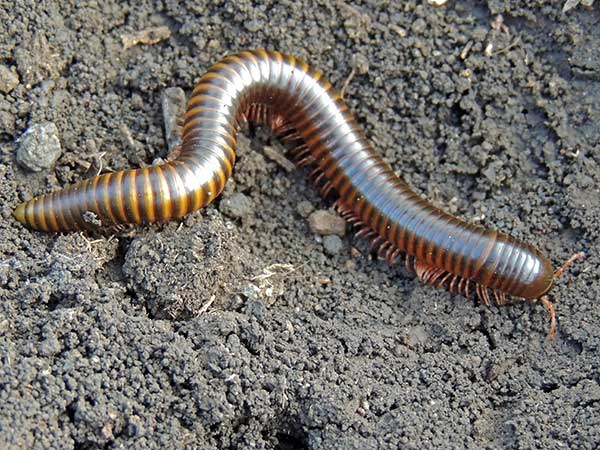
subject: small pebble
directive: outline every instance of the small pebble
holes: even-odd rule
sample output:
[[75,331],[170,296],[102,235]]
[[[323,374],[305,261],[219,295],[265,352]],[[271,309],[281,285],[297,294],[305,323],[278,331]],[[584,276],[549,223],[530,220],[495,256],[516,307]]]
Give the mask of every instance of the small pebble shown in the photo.
[[35,172],[38,172],[52,168],[60,156],[62,151],[57,128],[53,122],[31,125],[21,136],[17,141],[18,147],[16,155],[16,159],[19,164],[25,168]]
[[335,235],[328,235],[323,238],[323,245],[326,252],[327,253],[332,256],[336,255],[342,252],[344,246],[342,240],[339,236]]
[[15,119],[14,115],[7,111],[0,111],[0,133],[5,133],[13,137],[15,133]]
[[313,204],[308,201],[302,201],[296,206],[297,211],[300,215],[300,216],[305,218],[309,216],[314,210],[314,208]]
[[113,439],[114,439],[113,429],[113,425],[110,423],[106,423],[100,430],[100,434],[102,438],[106,440]]
[[247,217],[251,214],[252,210],[252,201],[245,195],[241,193],[235,193],[231,197],[223,199],[220,203],[219,210],[225,215],[232,218],[243,218]]
[[171,31],[166,25],[157,27],[145,29],[134,33],[121,35],[121,38],[124,49],[127,49],[140,44],[155,44],[167,39],[171,36]]
[[325,236],[335,234],[339,236],[344,236],[346,229],[346,223],[343,218],[331,212],[323,210],[319,210],[312,213],[308,218],[310,228],[313,233]]
[[129,419],[126,430],[128,436],[133,438],[141,436],[144,432],[143,422],[141,418],[136,415],[131,415]]
[[41,356],[46,356],[46,357],[58,354],[62,350],[62,346],[54,334],[52,334],[43,341],[38,344],[38,351]]
[[0,91],[4,93],[8,93],[12,91],[19,83],[19,79],[18,75],[9,68],[3,65],[0,65]]
[[429,339],[429,335],[424,327],[420,326],[415,326],[406,330],[401,338],[402,343],[410,348],[416,348],[425,345]]
[[257,20],[249,20],[244,23],[245,26],[247,30],[254,33],[264,27],[264,25],[261,21]]
[[500,161],[495,161],[491,163],[490,163],[487,168],[483,170],[483,174],[491,181],[493,182],[497,181],[498,175],[498,171],[502,166],[502,162]]
[[130,102],[133,109],[138,110],[142,110],[144,106],[144,102],[142,97],[138,94],[134,93],[135,94],[132,94]]
[[287,159],[283,154],[273,147],[269,146],[265,146],[263,150],[265,156],[272,160],[282,167],[288,172],[294,171],[295,167],[294,163]]
[[425,30],[427,26],[427,24],[422,18],[418,18],[413,22],[411,27],[412,31],[416,34],[422,34]]
[[355,54],[352,59],[352,64],[353,66],[356,70],[359,75],[363,75],[369,72],[369,61],[364,55],[360,54]]

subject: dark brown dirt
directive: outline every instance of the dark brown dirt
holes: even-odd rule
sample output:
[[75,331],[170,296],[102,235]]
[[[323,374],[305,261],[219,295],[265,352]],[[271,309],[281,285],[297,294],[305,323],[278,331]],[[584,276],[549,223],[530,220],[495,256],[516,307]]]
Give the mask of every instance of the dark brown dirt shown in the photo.
[[[561,13],[561,2],[451,2],[440,8],[417,2],[269,2],[258,7],[249,2],[131,2],[37,2],[17,0],[0,5],[0,63],[17,71],[21,83],[0,99],[0,448],[374,449],[382,448],[596,448],[600,438],[600,17],[598,6]],[[518,303],[508,307],[485,307],[424,285],[401,269],[350,253],[353,246],[365,252],[364,244],[345,236],[343,252],[330,257],[296,206],[302,201],[320,210],[329,207],[312,188],[304,171],[288,173],[261,153],[265,144],[276,145],[261,133],[241,141],[236,172],[224,196],[244,193],[253,206],[242,220],[225,217],[217,203],[179,223],[141,228],[117,237],[51,236],[25,230],[9,213],[18,202],[85,177],[89,164],[101,154],[105,169],[122,169],[166,155],[160,107],[161,91],[171,85],[190,91],[209,65],[232,51],[262,46],[292,53],[318,67],[340,88],[354,66],[358,70],[345,96],[377,148],[415,189],[446,210],[533,242],[550,255],[557,266],[575,251],[586,251],[588,259],[572,267],[553,290],[560,323],[555,341],[547,340],[548,316],[540,304]],[[15,141],[30,125],[46,121],[57,124],[64,152],[53,171],[37,175],[21,170],[15,162]],[[166,41],[124,49],[120,36],[165,24],[172,33]],[[125,125],[139,145],[128,149],[119,128]]]

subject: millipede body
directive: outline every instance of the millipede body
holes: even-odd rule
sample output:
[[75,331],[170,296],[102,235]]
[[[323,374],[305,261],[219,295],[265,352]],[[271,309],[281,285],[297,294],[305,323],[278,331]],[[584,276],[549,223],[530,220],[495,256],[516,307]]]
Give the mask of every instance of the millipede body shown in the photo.
[[416,272],[423,280],[468,295],[471,291],[488,304],[491,294],[498,303],[503,303],[506,294],[529,299],[543,298],[552,286],[555,275],[549,260],[531,245],[498,232],[464,222],[443,212],[415,194],[371,146],[340,96],[321,74],[295,58],[275,51],[251,50],[229,56],[209,69],[194,89],[185,114],[180,152],[176,158],[161,165],[100,175],[20,204],[13,214],[22,223],[34,229],[53,232],[98,228],[98,219],[103,226],[161,221],[179,218],[210,203],[219,195],[231,174],[236,158],[235,148],[238,130],[245,121],[267,125],[291,147],[294,159],[299,166],[312,166],[315,182],[325,196],[335,195],[338,212],[359,228],[358,233],[371,239],[381,255],[393,262],[400,254],[405,254]]

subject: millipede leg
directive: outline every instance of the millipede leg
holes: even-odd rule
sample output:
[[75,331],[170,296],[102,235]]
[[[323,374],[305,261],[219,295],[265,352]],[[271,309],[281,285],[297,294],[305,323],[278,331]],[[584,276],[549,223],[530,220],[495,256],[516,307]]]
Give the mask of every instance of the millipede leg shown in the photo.
[[436,287],[438,288],[442,288],[446,283],[451,276],[453,276],[453,274],[449,272],[446,273],[446,274],[439,283],[438,283]]
[[428,284],[433,285],[434,285],[437,280],[442,276],[444,275],[445,271],[441,270],[437,268],[433,268],[433,269],[428,279]]
[[385,254],[385,259],[389,264],[393,264],[392,259],[392,258],[394,254],[397,250],[394,246],[390,246],[387,250]]
[[313,155],[309,155],[301,159],[296,163],[298,167],[302,168],[303,167],[310,166],[308,165],[314,164],[315,160],[314,157],[311,156]]
[[412,268],[416,275],[419,279],[422,279],[423,275],[425,274],[430,267],[426,265],[426,264],[415,258],[413,264],[412,263]]
[[506,301],[506,297],[504,292],[495,290],[493,292],[495,300],[498,305],[504,305]]
[[495,301],[497,305],[500,305],[501,303],[498,291],[496,290],[492,290],[493,298],[494,296],[494,301]]
[[425,272],[421,272],[417,273],[418,278],[425,283],[429,283],[429,280],[431,276],[435,270],[435,268],[429,267],[428,267],[423,271]]
[[548,333],[548,337],[552,340],[555,336],[556,324],[556,314],[553,305],[549,299],[547,294],[540,299],[548,311],[551,317],[550,324],[550,328]]
[[461,277],[457,288],[457,293],[461,295],[464,295],[465,289],[465,284],[467,280],[466,278]]
[[300,142],[295,146],[291,148],[287,151],[287,155],[290,159],[295,160],[295,159],[305,157],[308,153],[309,155],[310,150],[304,142]]
[[370,253],[371,252],[374,252],[378,247],[380,245],[384,242],[384,239],[380,236],[377,233],[373,232],[375,235],[371,241],[369,248]]
[[274,130],[280,139],[285,142],[286,136],[291,135],[297,135],[297,131],[295,129],[293,125],[288,122],[284,122],[275,130]]
[[364,227],[362,228],[354,235],[358,238],[363,237],[369,239],[373,237],[373,236],[377,234],[367,227]]
[[385,240],[379,247],[377,250],[377,254],[379,258],[384,259],[385,259],[385,255],[388,249],[389,248],[390,248],[392,244],[389,241]]
[[331,191],[334,187],[333,184],[329,181],[327,181],[321,189],[321,193],[322,197],[327,198],[331,192]]
[[323,174],[322,169],[321,171],[320,167],[315,167],[309,174],[309,178],[315,182],[317,178]]
[[482,287],[482,291],[484,298],[485,304],[489,306],[491,303],[491,299],[490,299],[488,290],[486,287]]
[[461,278],[456,275],[454,275],[451,280],[449,287],[449,290],[453,295],[456,294],[455,288],[457,280]]
[[399,256],[400,256],[401,252],[399,249],[393,247],[389,249],[392,250],[393,250],[387,259],[389,264],[391,265],[395,264],[396,261]]
[[302,138],[301,137],[295,129],[293,129],[288,131],[288,133],[280,137],[280,140],[284,143],[289,143],[295,141],[299,141],[303,142]]
[[440,277],[445,275],[447,273],[442,269],[437,269],[433,275],[430,280],[430,284],[432,285],[436,284],[435,283]]
[[487,288],[479,284],[476,284],[476,292],[478,300],[488,306],[490,305],[490,300],[489,295],[487,291]]

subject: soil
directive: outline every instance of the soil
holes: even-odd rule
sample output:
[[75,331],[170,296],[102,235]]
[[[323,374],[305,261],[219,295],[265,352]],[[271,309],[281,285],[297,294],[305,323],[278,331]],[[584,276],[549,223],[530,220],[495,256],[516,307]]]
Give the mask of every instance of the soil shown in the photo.
[[[329,1],[235,2],[117,1],[95,2],[13,0],[0,6],[0,64],[9,69],[0,105],[0,448],[283,449],[464,448],[597,448],[600,435],[600,15],[597,5],[562,12],[562,2],[511,1],[451,2],[439,7],[425,2]],[[355,70],[344,95],[374,145],[415,190],[449,212],[525,239],[545,251],[557,266],[578,250],[587,258],[571,267],[551,291],[559,319],[556,339],[548,340],[549,317],[542,304],[515,300],[509,307],[485,306],[422,284],[399,265],[391,267],[369,255],[367,245],[349,234],[325,248],[322,237],[311,233],[306,211],[330,208],[312,187],[305,170],[288,172],[262,150],[281,145],[262,130],[241,134],[236,172],[219,201],[177,223],[139,227],[114,236],[52,235],[28,231],[10,216],[18,202],[86,177],[99,159],[104,170],[120,170],[166,157],[160,94],[168,87],[181,87],[189,94],[204,70],[230,52],[264,46],[293,54],[320,69],[339,89]],[[32,125],[53,121],[59,131],[62,153],[53,170],[34,173],[21,169],[15,159],[18,138]],[[244,215],[229,216],[221,201],[244,194]],[[167,26],[149,43],[121,39],[143,30]]]

